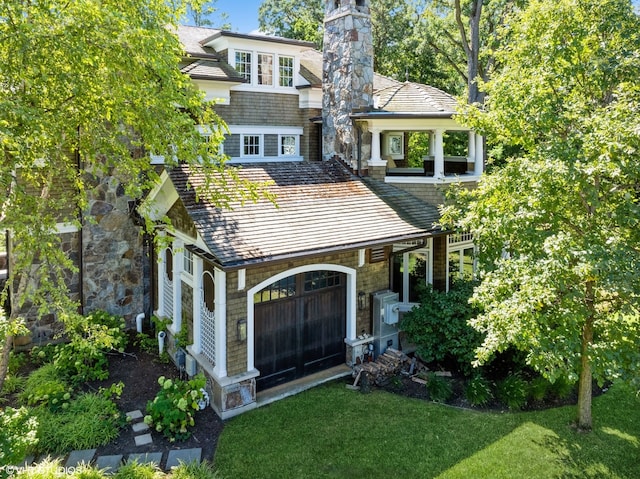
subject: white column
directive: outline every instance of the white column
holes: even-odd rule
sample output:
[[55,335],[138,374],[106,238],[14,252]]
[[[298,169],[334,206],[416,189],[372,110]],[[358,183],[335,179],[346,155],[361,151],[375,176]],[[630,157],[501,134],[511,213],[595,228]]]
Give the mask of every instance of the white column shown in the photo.
[[174,240],[173,247],[173,320],[172,324],[169,328],[174,334],[179,332],[181,329],[181,309],[182,305],[181,288],[182,283],[181,272],[183,271],[184,261],[183,255],[184,243],[180,240]]
[[202,258],[194,254],[193,259],[193,343],[191,347],[194,354],[199,354],[201,351],[201,345],[202,317],[201,306],[203,295],[203,262]]
[[346,332],[346,339],[349,341],[355,341],[357,336],[356,328],[357,314],[357,308],[356,273],[351,274],[347,274],[347,296],[346,307],[347,311]]
[[[468,134],[468,151],[467,162],[475,165],[475,137],[476,135],[474,131],[469,131]],[[474,165],[474,169],[475,171],[475,167]],[[468,171],[469,167],[467,167]]]
[[429,156],[434,156],[435,154],[435,134],[432,130],[429,133]]
[[484,164],[483,141],[483,137],[479,134],[475,133],[475,154],[474,171],[474,175],[480,176],[484,170]]
[[226,320],[227,322],[226,311],[226,272],[215,269],[214,277],[215,291],[215,362],[214,373],[219,378],[227,377],[227,352],[226,347],[227,329]]
[[382,160],[381,155],[381,151],[380,136],[381,130],[378,128],[371,128],[370,131],[372,136],[371,145],[371,157],[369,161],[369,166],[386,166],[386,162]]
[[164,293],[166,270],[166,247],[160,253],[160,260],[157,266],[157,290],[158,308],[156,313],[158,317],[166,316],[165,308]]
[[434,154],[434,178],[442,178],[445,176],[444,171],[444,159],[443,140],[443,136],[444,130],[440,129],[435,129]]

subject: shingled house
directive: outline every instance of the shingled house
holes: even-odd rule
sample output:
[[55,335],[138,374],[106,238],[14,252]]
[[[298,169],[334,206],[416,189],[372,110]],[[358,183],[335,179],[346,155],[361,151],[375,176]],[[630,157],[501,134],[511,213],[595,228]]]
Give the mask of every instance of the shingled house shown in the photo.
[[[215,411],[225,419],[300,387],[300,381],[311,384],[342,374],[374,344],[377,354],[389,345],[400,347],[397,334],[381,342],[377,328],[383,296],[395,302],[388,315],[411,307],[417,283],[426,281],[445,289],[451,276],[473,268],[473,245],[469,237],[448,234],[435,227],[444,187],[455,181],[474,186],[483,170],[482,138],[453,120],[456,102],[449,94],[425,85],[397,81],[374,74],[369,0],[326,1],[324,52],[317,52],[310,43],[259,35],[248,35],[197,27],[181,27],[178,32],[186,50],[182,69],[212,99],[217,99],[216,111],[227,122],[229,133],[221,147],[243,179],[267,182],[278,206],[267,200],[220,209],[203,194],[197,200],[194,192],[204,184],[198,168],[178,167],[163,172],[162,183],[144,200],[144,209],[159,218],[169,216],[172,226],[155,232],[166,237],[168,246],[158,254],[153,281],[155,314],[173,320],[168,334],[173,337],[186,328],[190,344],[181,352],[169,341],[170,354],[190,373],[205,372]],[[408,163],[412,134],[427,135],[429,148],[418,163]],[[452,134],[465,136],[465,154],[447,152],[445,139]]]

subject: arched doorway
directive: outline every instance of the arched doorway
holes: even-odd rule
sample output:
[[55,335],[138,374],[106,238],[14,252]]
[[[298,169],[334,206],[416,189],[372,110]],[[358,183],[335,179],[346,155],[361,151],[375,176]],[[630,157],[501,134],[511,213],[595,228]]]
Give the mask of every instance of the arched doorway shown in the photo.
[[254,341],[255,367],[261,372],[257,380],[257,388],[261,390],[344,363],[345,359],[346,305],[347,288],[346,274],[338,271],[320,270],[297,273],[276,281],[254,294]]

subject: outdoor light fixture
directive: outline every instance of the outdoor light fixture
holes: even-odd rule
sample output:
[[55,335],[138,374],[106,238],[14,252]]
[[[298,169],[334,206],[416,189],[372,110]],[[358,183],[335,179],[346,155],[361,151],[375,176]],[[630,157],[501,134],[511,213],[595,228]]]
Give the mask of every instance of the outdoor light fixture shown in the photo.
[[243,320],[238,320],[237,325],[237,340],[240,341],[245,341],[247,338],[247,323],[246,319],[241,319]]
[[365,302],[366,296],[365,292],[361,291],[358,294],[358,309],[360,310],[364,310],[365,308]]

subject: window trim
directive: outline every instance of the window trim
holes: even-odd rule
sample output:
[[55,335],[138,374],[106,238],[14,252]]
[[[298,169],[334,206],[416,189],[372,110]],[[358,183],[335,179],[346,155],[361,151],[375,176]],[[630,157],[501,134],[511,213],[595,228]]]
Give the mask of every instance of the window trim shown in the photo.
[[[265,135],[251,132],[249,133],[240,133],[240,158],[258,158],[263,157],[264,140],[264,136]],[[255,154],[247,154],[245,151],[245,137],[254,137],[258,139],[257,147],[259,152]]]
[[[293,134],[289,133],[278,134],[278,157],[283,158],[287,158],[296,157],[300,156],[300,135]],[[290,137],[294,139],[294,152],[291,154],[284,154],[282,150],[283,150],[283,142],[284,138],[288,138]]]

